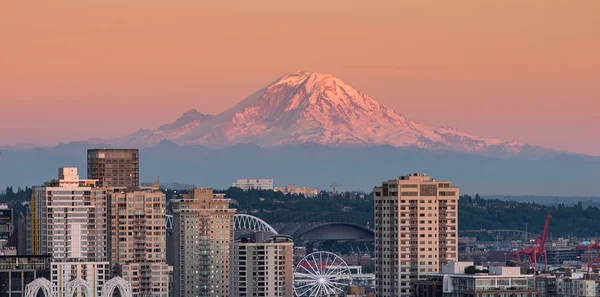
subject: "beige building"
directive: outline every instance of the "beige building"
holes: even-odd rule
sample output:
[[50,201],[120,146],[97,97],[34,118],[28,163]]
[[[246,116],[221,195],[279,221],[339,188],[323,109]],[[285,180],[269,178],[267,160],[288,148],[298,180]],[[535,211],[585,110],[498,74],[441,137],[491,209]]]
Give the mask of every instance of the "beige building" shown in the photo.
[[107,213],[108,203],[105,189],[97,187],[95,180],[78,179],[77,168],[59,168],[58,173],[58,179],[46,182],[44,186],[34,188],[29,212],[30,216],[30,227],[28,231],[28,252],[33,255],[51,255],[55,261],[67,260],[108,261],[107,247],[108,235]]
[[193,189],[189,195],[185,195],[180,199],[172,200],[174,216],[173,220],[175,255],[175,262],[173,274],[174,282],[173,296],[198,297],[224,297],[229,296],[230,288],[230,249],[234,236],[234,217],[236,210],[229,208],[230,199],[226,199],[221,195],[214,195],[212,189]]
[[89,149],[87,157],[87,174],[88,178],[98,180],[98,187],[122,187],[139,186],[139,149]]
[[235,242],[232,249],[231,274],[231,297],[278,296],[293,297],[293,241],[290,237],[282,235],[273,235],[267,232],[253,233],[250,239],[244,238]]
[[131,284],[133,296],[146,296],[167,297],[169,290],[168,280],[170,268],[166,262],[166,199],[158,183],[151,187],[133,187],[120,189],[112,188],[109,195],[111,202],[111,264],[115,270],[119,272],[122,277]]
[[411,281],[417,280],[420,275],[439,272],[441,267],[449,262],[458,260],[458,210],[459,188],[451,186],[450,182],[436,181],[424,174],[412,174],[396,179],[382,182],[382,186],[374,188],[375,212],[376,297],[411,296]]
[[311,198],[317,196],[319,192],[318,193],[318,189],[305,187],[298,187],[292,184],[282,187],[276,187],[275,186],[274,191],[278,191],[283,193],[286,194],[292,194],[303,195],[307,198]]

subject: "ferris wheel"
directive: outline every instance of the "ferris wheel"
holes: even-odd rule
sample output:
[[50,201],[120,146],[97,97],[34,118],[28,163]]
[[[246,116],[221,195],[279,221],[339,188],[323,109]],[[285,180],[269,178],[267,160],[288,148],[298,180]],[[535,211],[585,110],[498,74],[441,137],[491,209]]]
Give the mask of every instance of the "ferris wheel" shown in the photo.
[[295,296],[300,297],[315,297],[326,296],[330,294],[337,294],[345,292],[346,287],[350,285],[352,281],[349,267],[343,259],[337,255],[329,252],[319,251],[310,254],[304,257],[296,266],[294,272],[294,288]]

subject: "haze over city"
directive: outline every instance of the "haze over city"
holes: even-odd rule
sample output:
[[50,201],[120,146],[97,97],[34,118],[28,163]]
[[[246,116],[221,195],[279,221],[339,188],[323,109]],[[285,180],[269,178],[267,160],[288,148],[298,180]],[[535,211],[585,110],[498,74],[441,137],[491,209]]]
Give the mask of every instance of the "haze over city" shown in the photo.
[[4,112],[0,120],[0,146],[28,143],[51,146],[61,142],[125,136],[141,128],[152,129],[173,121],[187,110],[196,108],[200,113],[218,114],[286,73],[302,70],[331,74],[412,120],[433,126],[453,126],[471,134],[510,141],[515,139],[531,145],[592,155],[600,155],[600,138],[596,137],[600,120],[596,113],[600,91],[600,22],[597,17],[598,1],[580,1],[569,3],[538,1],[501,1],[490,3],[467,1],[449,3],[382,1],[375,3],[352,1],[311,1],[293,4],[275,1],[242,2],[238,3],[182,1],[168,5],[161,1],[121,1],[83,2],[70,0],[56,3],[7,2],[0,10],[0,98]]

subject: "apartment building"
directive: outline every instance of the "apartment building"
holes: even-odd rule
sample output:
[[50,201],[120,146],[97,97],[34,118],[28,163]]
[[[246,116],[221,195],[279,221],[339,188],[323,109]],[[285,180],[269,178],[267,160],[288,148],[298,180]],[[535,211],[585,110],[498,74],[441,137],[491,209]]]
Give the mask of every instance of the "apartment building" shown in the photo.
[[169,274],[170,268],[166,262],[166,196],[161,192],[159,182],[150,187],[132,187],[118,190],[112,189],[109,194],[111,203],[111,264],[113,269],[131,284],[132,293],[134,297],[150,296],[167,297],[169,290]]
[[173,223],[175,254],[173,275],[174,281],[173,296],[222,297],[230,296],[230,248],[234,238],[234,217],[236,210],[229,208],[230,199],[225,199],[223,195],[215,195],[210,187],[201,189],[194,189],[180,199],[172,200],[173,212]]
[[441,267],[449,262],[458,260],[458,209],[459,189],[447,181],[437,181],[424,174],[415,173],[395,179],[382,182],[382,186],[374,188],[375,220],[376,297],[382,297],[411,296],[412,292],[411,281],[415,281],[423,274],[439,272]]
[[100,296],[105,282],[109,279],[110,275],[108,256],[108,207],[106,189],[97,187],[96,180],[79,179],[76,168],[59,168],[57,179],[46,182],[44,186],[34,188],[30,205],[29,240],[28,246],[33,255],[48,255],[52,256],[50,287],[58,296],[71,296],[74,283],[80,282],[85,285],[78,291],[85,290],[95,296]]
[[274,296],[293,297],[293,241],[290,236],[280,235],[273,235],[267,232],[260,232],[251,234],[250,238],[243,238],[235,242],[232,247],[231,276],[230,297],[243,297]]
[[82,259],[90,261],[108,261],[107,249],[108,229],[107,215],[108,207],[107,198],[105,189],[97,187],[95,180],[78,179],[77,168],[59,168],[58,179],[46,182],[44,186],[34,188],[29,212],[30,216],[30,252],[34,255],[50,255],[57,261],[63,260]]
[[87,151],[87,178],[97,180],[97,187],[122,187],[139,186],[139,149],[91,149]]

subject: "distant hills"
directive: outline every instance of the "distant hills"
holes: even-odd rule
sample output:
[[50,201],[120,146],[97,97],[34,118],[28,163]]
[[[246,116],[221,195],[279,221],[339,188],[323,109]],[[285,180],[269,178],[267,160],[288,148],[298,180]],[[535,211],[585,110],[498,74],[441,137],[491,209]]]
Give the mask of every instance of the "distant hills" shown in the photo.
[[[600,196],[597,185],[600,178],[600,158],[565,154],[541,158],[496,158],[444,150],[429,150],[420,148],[383,146],[335,148],[316,144],[289,145],[266,149],[255,145],[236,145],[220,149],[210,149],[199,145],[183,146],[167,141],[161,141],[158,145],[141,149],[141,180],[149,182],[160,176],[162,183],[174,182],[227,189],[236,178],[253,177],[272,177],[278,185],[293,183],[299,185],[316,187],[327,190],[334,181],[344,185],[339,190],[360,190],[369,191],[383,180],[390,179],[413,172],[423,172],[439,180],[449,180],[461,187],[462,194],[487,193],[503,193],[515,195],[584,196]],[[75,142],[54,147],[22,150],[2,150],[0,156],[0,187],[8,185],[20,186],[41,184],[45,181],[56,177],[58,167],[77,166],[84,177],[86,168],[86,152],[87,148],[111,147],[111,144],[93,144],[82,142]]]

